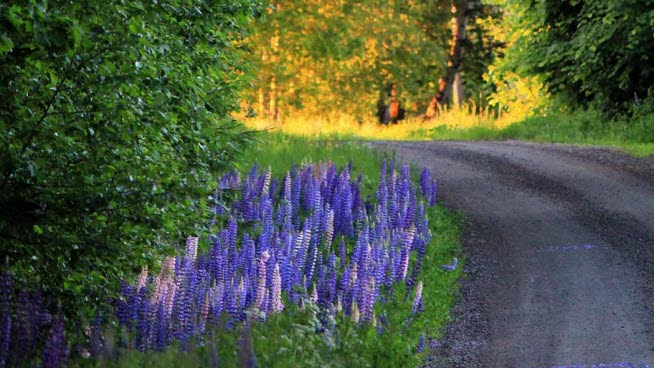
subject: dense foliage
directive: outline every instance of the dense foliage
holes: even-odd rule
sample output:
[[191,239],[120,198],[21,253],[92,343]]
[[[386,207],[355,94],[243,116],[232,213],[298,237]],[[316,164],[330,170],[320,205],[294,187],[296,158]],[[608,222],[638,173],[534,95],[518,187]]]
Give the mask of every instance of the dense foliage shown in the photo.
[[[452,0],[432,1],[417,1],[397,0],[387,1],[369,0],[353,2],[337,2],[284,0],[273,2],[266,17],[256,24],[256,32],[246,42],[252,51],[251,60],[261,71],[255,84],[248,91],[247,99],[254,112],[262,116],[282,118],[290,114],[310,114],[347,113],[357,115],[361,120],[374,114],[379,98],[383,101],[391,83],[396,83],[401,102],[408,112],[422,112],[438,88],[439,79],[445,72],[451,35]],[[489,24],[502,17],[498,7],[471,1],[474,5],[469,11],[469,38],[465,45],[467,62],[463,66],[464,80],[467,90],[467,97],[478,101],[481,92],[485,100],[492,89],[481,78],[503,45],[491,35]]]
[[257,0],[222,0],[202,2],[188,0],[152,1],[67,1],[60,0],[10,1],[0,2],[0,209],[0,257],[10,263],[17,278],[43,289],[47,295],[55,296],[69,316],[97,307],[119,286],[118,280],[137,271],[160,251],[159,246],[182,240],[182,234],[191,234],[204,208],[202,199],[216,186],[211,173],[229,166],[234,154],[250,139],[227,114],[238,106],[236,93],[244,83],[246,65],[234,43],[245,37],[250,19],[261,9]]
[[629,104],[635,104],[651,95],[651,89],[654,83],[654,2],[650,0],[575,0],[520,0],[507,2],[520,7],[520,21],[513,26],[520,39],[511,51],[515,69],[540,76],[550,91],[566,98],[565,102],[584,107],[595,107],[607,112],[624,111]]

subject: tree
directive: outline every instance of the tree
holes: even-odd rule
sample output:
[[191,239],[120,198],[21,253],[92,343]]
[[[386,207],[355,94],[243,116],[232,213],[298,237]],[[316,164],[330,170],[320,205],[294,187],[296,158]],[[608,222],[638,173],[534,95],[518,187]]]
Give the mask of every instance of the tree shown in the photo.
[[251,138],[228,114],[237,107],[237,93],[247,79],[246,66],[235,43],[246,35],[249,20],[261,10],[256,0],[222,0],[202,2],[187,0],[133,1],[85,1],[37,0],[28,2],[11,0],[0,3],[0,165],[0,256],[8,261],[15,275],[33,286],[38,286],[61,303],[69,317],[106,302],[119,285],[120,280],[169,250],[170,246],[203,226],[204,199],[216,188],[214,173],[231,165],[234,156]]
[[375,104],[386,85],[397,83],[400,98],[410,96],[413,101],[422,101],[430,94],[445,63],[447,39],[442,36],[447,28],[447,18],[440,9],[433,9],[433,1],[423,0],[416,1],[400,0],[385,1],[371,0],[353,2],[345,1],[338,2],[281,0],[270,6],[265,18],[257,23],[256,31],[248,40],[247,45],[253,50],[251,62],[260,70],[259,77],[254,86],[248,90],[247,97],[251,104],[257,104],[259,113],[273,119],[294,112],[309,113],[315,116],[331,112],[348,113],[359,116],[370,115],[375,112]]
[[515,69],[525,74],[541,76],[549,91],[563,98],[566,102],[576,106],[587,107],[596,106],[606,112],[613,113],[626,110],[628,106],[651,95],[651,89],[654,84],[654,42],[654,0],[584,0],[580,1],[560,0],[516,0],[508,2],[521,8],[523,16],[515,28],[518,40],[512,50],[517,55]]
[[502,57],[502,51],[505,46],[504,42],[497,40],[493,33],[493,23],[498,23],[502,17],[502,11],[497,5],[483,3],[478,0],[453,0],[451,4],[451,25],[447,66],[443,69],[444,73],[440,75],[437,91],[429,104],[425,117],[430,119],[438,110],[438,106],[451,103],[460,108],[470,96],[483,95],[477,100],[478,108],[487,102],[488,95],[494,91],[494,85],[484,82],[484,76],[488,71],[489,66],[498,58]]

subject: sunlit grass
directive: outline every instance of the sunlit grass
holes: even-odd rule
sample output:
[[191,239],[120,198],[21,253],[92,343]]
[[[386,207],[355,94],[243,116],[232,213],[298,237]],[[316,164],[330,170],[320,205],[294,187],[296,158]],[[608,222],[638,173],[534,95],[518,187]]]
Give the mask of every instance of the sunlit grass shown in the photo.
[[285,118],[277,122],[259,118],[242,120],[250,127],[259,130],[269,130],[293,136],[322,139],[355,140],[367,139],[376,140],[499,140],[514,139],[550,143],[562,143],[613,147],[637,156],[647,156],[654,155],[654,125],[648,119],[608,121],[598,113],[591,111],[553,112],[533,114],[530,107],[518,108],[513,107],[510,113],[504,113],[497,116],[487,112],[475,114],[469,109],[455,109],[444,111],[433,119],[425,121],[419,116],[411,116],[398,124],[380,125],[372,116],[360,117],[343,114],[331,114],[323,116],[305,116],[297,115]]
[[356,116],[345,114],[326,114],[321,116],[297,114],[283,118],[276,122],[263,118],[242,119],[248,127],[259,130],[270,130],[282,132],[291,135],[309,137],[325,137],[386,140],[428,140],[433,139],[431,132],[441,130],[460,130],[481,128],[486,129],[501,129],[526,117],[528,112],[524,109],[515,109],[510,113],[502,113],[496,117],[493,113],[483,111],[479,114],[473,113],[474,107],[467,108],[444,110],[436,117],[426,121],[416,113],[397,124],[380,125],[374,116]]

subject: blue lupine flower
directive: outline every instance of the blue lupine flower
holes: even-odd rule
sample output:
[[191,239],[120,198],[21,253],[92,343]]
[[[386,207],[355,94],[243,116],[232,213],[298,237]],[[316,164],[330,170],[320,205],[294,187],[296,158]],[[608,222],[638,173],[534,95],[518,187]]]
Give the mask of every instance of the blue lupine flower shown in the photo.
[[441,269],[442,268],[448,271],[453,271],[456,269],[458,262],[457,258],[455,256],[452,263],[448,265],[441,265]]
[[65,367],[69,352],[68,344],[65,335],[64,321],[62,316],[58,315],[53,321],[50,333],[45,343],[42,356],[42,366],[45,368]]
[[[418,275],[427,244],[431,237],[423,202],[418,199],[418,192],[430,206],[436,203],[436,184],[428,170],[422,170],[418,187],[412,185],[408,166],[402,166],[399,174],[393,161],[383,163],[374,203],[363,199],[361,195],[361,175],[355,182],[351,178],[351,168],[347,167],[339,171],[334,164],[317,164],[291,168],[279,185],[269,169],[260,173],[255,165],[242,182],[237,173],[231,172],[218,179],[219,190],[234,190],[241,196],[232,203],[225,203],[219,191],[213,199],[224,210],[213,209],[217,215],[229,214],[223,229],[209,239],[211,246],[207,253],[197,254],[197,238],[188,238],[184,254],[170,259],[160,275],[151,275],[136,286],[123,283],[120,299],[115,301],[117,317],[121,324],[136,336],[136,347],[140,350],[152,349],[162,350],[175,339],[181,340],[182,347],[205,330],[205,324],[227,323],[229,329],[245,318],[245,311],[255,306],[268,313],[280,313],[284,307],[282,294],[286,293],[287,302],[299,303],[310,294],[321,308],[341,309],[354,320],[375,320],[374,304],[385,302],[393,282],[404,280],[410,287]],[[8,302],[10,293],[4,288],[0,292],[0,353],[8,351],[9,334],[14,322]],[[58,365],[54,346],[62,339],[50,337],[43,355]],[[415,313],[420,313],[422,284],[418,283],[412,307]],[[30,323],[18,313],[17,328],[24,329],[40,326],[41,322]],[[55,317],[51,336],[64,324]],[[457,265],[456,257],[452,265],[443,265],[443,269],[454,270]],[[384,318],[380,317],[376,324],[379,331],[383,330]],[[348,259],[346,243],[355,244]],[[19,304],[24,304],[28,294],[19,294]],[[331,243],[340,236],[339,247],[332,249]],[[238,226],[242,220],[248,224]],[[298,292],[296,286],[305,289]]]
[[423,352],[425,347],[425,343],[426,343],[424,334],[423,333],[420,337],[418,344],[416,348],[416,352],[418,353],[422,353]]

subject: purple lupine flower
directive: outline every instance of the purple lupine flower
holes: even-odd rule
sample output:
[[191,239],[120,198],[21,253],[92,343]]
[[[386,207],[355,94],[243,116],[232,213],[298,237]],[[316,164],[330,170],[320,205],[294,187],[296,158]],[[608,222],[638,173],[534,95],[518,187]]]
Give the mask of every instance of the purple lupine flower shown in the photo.
[[303,209],[308,211],[312,209],[315,193],[314,182],[310,176],[307,179],[307,174],[308,170],[305,172],[303,186],[303,191],[301,199],[301,204]]
[[[264,316],[268,314],[270,305],[271,293],[270,289],[266,288],[264,296],[261,307],[261,309],[260,309]],[[262,317],[262,320],[265,320],[265,317]]]
[[91,357],[98,357],[100,353],[102,347],[102,343],[103,339],[101,327],[102,327],[103,319],[102,314],[98,314],[94,319],[90,327],[89,342],[89,352]]
[[64,321],[62,316],[60,314],[54,318],[50,332],[43,349],[42,360],[42,366],[45,368],[56,368],[65,366],[69,351],[65,335]]
[[[291,169],[283,181],[279,195],[269,170],[257,175],[256,167],[247,177],[226,228],[210,239],[212,244],[209,254],[197,255],[197,245],[187,244],[186,256],[173,259],[172,272],[154,276],[154,293],[147,299],[140,292],[145,284],[141,276],[135,286],[124,287],[125,306],[117,303],[119,315],[123,310],[127,321],[139,321],[137,325],[129,324],[133,329],[142,330],[140,323],[143,319],[141,309],[148,306],[147,345],[160,349],[169,343],[168,333],[184,342],[192,335],[202,331],[206,322],[219,323],[222,311],[229,312],[228,328],[245,317],[244,310],[252,306],[259,307],[264,313],[274,313],[283,310],[282,291],[287,291],[289,300],[302,304],[307,291],[294,292],[294,285],[312,289],[310,298],[323,308],[344,309],[351,318],[375,321],[374,304],[378,297],[383,304],[388,287],[395,280],[405,279],[410,287],[420,269],[425,247],[431,237],[422,203],[418,204],[409,176],[408,167],[402,167],[400,176],[391,163],[389,179],[385,167],[376,194],[378,199],[376,207],[361,198],[361,178],[355,182],[350,180],[350,171],[347,167],[337,174],[336,165],[319,163]],[[254,228],[261,229],[255,242],[251,232],[238,233],[236,219],[254,222]],[[329,249],[334,236],[341,234],[337,265],[335,253]],[[344,236],[350,237],[356,245],[348,261]],[[407,279],[410,254],[415,250],[417,255]],[[154,319],[161,322],[165,333],[157,333],[158,326]],[[436,190],[433,180],[429,190]],[[306,218],[300,208],[310,213]]]
[[394,227],[399,227],[397,223],[398,221],[400,211],[399,210],[399,204],[398,193],[395,191],[393,191],[389,193],[390,196],[389,201],[389,205],[388,209],[390,218],[391,219],[391,223],[390,225]]
[[427,168],[423,168],[423,169],[420,176],[420,184],[421,194],[424,196],[428,193],[431,179],[431,176],[429,171]]
[[437,347],[437,341],[434,339],[430,337],[428,340],[429,340],[429,347],[431,350],[435,350]]
[[341,292],[348,290],[351,276],[351,272],[350,268],[344,265],[342,265],[343,270],[338,290]]
[[291,290],[294,280],[294,268],[289,258],[284,258],[282,262],[282,290]]
[[[42,312],[40,298],[40,294],[31,293],[24,287],[19,291],[14,309],[14,313],[7,321],[6,317],[9,316],[10,310],[7,305],[3,306],[2,309],[6,308],[5,312],[0,312],[0,323],[10,323],[9,327],[5,326],[0,328],[0,332],[4,336],[0,336],[0,367],[4,366],[2,362],[7,356],[5,344],[13,334],[14,338],[11,342],[9,348],[11,351],[12,359],[8,364],[14,366],[24,365],[28,362],[27,358],[34,353],[40,332],[40,315]],[[5,292],[12,293],[10,285]],[[5,304],[6,300],[0,304]],[[5,299],[6,296],[0,298]]]
[[234,288],[233,281],[232,279],[232,283],[225,288],[225,304],[224,309],[228,312],[230,316],[234,317],[238,316],[239,312],[238,302],[237,297],[239,294],[236,288]]
[[301,202],[302,184],[300,175],[302,174],[296,172],[294,176],[291,170],[292,184],[292,193],[291,191],[292,199],[293,217],[297,224],[299,224],[299,214]]
[[9,350],[11,335],[11,296],[13,292],[12,281],[12,275],[5,271],[0,278],[0,358],[0,367],[4,367],[7,362],[7,359],[9,355]]
[[364,320],[372,320],[376,296],[375,293],[376,287],[374,278],[370,277],[368,282],[364,285],[362,284],[363,289],[362,308],[361,312]]
[[287,174],[284,180],[282,189],[281,202],[278,207],[277,216],[277,223],[284,228],[289,228],[292,224],[293,212],[293,208],[291,192],[291,181],[290,174]]
[[327,277],[326,284],[327,282],[326,299],[326,303],[332,303],[336,295],[337,278],[338,274],[336,268],[336,256],[332,253],[329,257],[327,263]]
[[149,301],[147,297],[147,290],[145,286],[142,286],[139,292],[140,306],[139,310],[137,327],[136,334],[136,346],[139,351],[145,351],[147,348],[147,339],[148,333],[147,329],[148,325],[149,305]]
[[410,196],[409,201],[406,212],[403,222],[404,228],[407,228],[413,225],[414,225],[415,214],[416,210],[417,200],[415,191],[412,191]]
[[133,287],[132,289],[124,280],[121,280],[121,294],[124,298],[116,300],[116,313],[119,321],[122,325],[127,326],[129,325],[130,315],[131,317],[129,301],[131,297]]
[[269,199],[274,200],[276,191],[277,191],[278,187],[278,181],[275,177],[271,180],[270,187]]
[[346,263],[346,247],[344,239],[341,239],[341,241],[339,247],[339,262],[342,268]]
[[238,303],[239,313],[237,313],[238,317],[241,317],[241,312],[243,312],[248,304],[249,295],[250,291],[250,279],[247,275],[239,277],[241,278],[237,287],[237,299],[236,299]]
[[437,201],[437,184],[435,180],[433,182],[432,180],[432,185],[430,186],[429,197],[429,205],[431,206],[435,206]]
[[418,344],[416,348],[416,352],[419,354],[423,352],[425,347],[425,343],[426,343],[424,334],[421,334]]
[[218,321],[222,313],[225,308],[225,287],[222,283],[213,287],[212,295],[213,299],[210,305],[210,310],[213,317],[215,321]]
[[451,264],[445,265],[441,265],[441,268],[450,272],[455,270],[457,266],[458,262],[457,258],[455,256]]

